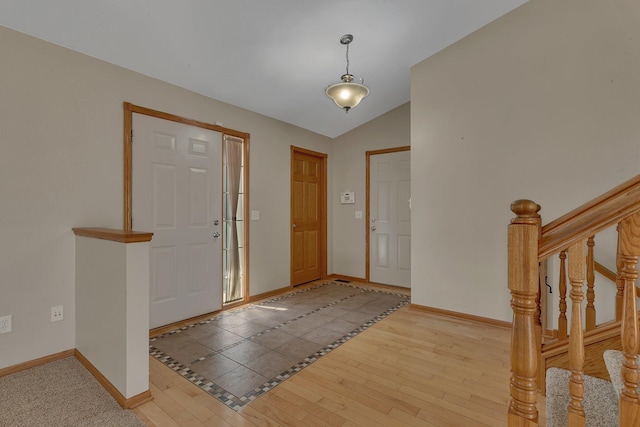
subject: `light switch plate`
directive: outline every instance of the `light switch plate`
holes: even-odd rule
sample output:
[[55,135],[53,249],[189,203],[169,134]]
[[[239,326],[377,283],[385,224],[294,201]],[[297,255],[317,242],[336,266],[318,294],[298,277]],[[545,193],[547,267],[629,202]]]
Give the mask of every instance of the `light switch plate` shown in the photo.
[[8,316],[4,316],[0,317],[0,334],[5,333],[11,332],[12,330],[12,316],[10,315],[6,315]]

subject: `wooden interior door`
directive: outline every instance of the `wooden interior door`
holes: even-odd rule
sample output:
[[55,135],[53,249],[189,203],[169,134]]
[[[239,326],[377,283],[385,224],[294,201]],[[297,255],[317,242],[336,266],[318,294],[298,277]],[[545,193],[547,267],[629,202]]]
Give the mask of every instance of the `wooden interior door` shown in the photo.
[[133,117],[133,166],[132,170],[133,210],[133,220],[136,228],[152,231],[155,235],[150,244],[150,327],[157,327],[221,309],[222,305],[222,247],[221,243],[222,183],[221,133],[180,123],[135,113]]
[[326,275],[326,155],[298,148],[292,146],[291,187],[291,285],[293,286],[319,279]]

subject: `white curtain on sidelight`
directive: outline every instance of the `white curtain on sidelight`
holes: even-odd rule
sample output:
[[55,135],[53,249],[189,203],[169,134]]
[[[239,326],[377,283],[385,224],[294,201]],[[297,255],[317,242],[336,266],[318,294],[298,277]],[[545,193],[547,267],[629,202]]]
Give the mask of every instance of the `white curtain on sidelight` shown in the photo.
[[225,276],[225,303],[231,302],[242,298],[241,264],[238,229],[238,221],[242,221],[242,212],[238,212],[238,205],[240,194],[240,186],[242,178],[242,171],[243,141],[241,138],[225,135],[224,140],[224,146],[226,166],[226,186],[228,200],[227,213],[228,217],[224,218],[227,225],[228,235],[226,240],[227,244],[227,270]]

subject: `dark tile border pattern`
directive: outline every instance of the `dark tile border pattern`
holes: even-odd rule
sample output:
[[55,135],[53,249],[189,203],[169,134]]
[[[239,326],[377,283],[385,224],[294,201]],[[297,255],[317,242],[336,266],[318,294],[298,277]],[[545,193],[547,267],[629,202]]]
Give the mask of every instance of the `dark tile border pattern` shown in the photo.
[[[242,396],[238,397],[201,375],[187,367],[155,347],[153,343],[156,339],[175,334],[202,324],[207,324],[214,320],[249,309],[251,306],[215,316],[210,319],[196,323],[152,337],[149,346],[150,355],[158,360],[232,409],[237,411],[245,405],[284,381],[341,345],[410,302],[410,297],[403,294],[359,287],[333,281],[329,281],[298,291],[289,293],[254,305],[258,306],[299,295],[329,284],[352,288],[358,291],[353,294],[325,305],[256,334],[249,338],[260,336],[314,313],[330,307],[363,292],[372,292],[390,294],[405,297],[400,303],[379,314],[363,324],[307,357],[263,384]],[[216,354],[235,346],[244,340],[217,350],[211,354]],[[205,356],[196,360],[205,360]]]

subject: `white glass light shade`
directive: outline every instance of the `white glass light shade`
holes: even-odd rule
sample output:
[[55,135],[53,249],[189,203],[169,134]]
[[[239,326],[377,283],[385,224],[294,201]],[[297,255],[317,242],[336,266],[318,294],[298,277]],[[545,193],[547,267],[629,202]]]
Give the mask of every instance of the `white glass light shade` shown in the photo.
[[326,94],[334,101],[336,105],[348,111],[350,109],[358,105],[362,99],[369,94],[369,90],[365,85],[351,82],[343,82],[337,83],[327,87]]

